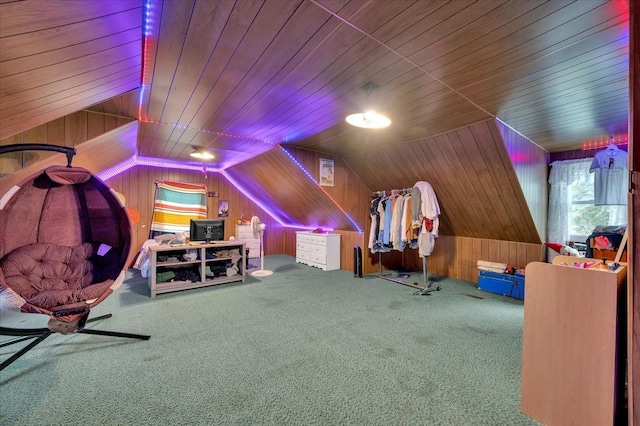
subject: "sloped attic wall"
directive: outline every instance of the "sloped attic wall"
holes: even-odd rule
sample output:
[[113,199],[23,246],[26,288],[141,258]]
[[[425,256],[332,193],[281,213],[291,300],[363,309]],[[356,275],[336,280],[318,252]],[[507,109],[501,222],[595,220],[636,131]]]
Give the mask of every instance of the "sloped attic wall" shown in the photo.
[[[297,151],[295,157],[279,146],[265,153],[226,169],[223,175],[237,187],[244,191],[246,196],[269,211],[276,220],[286,226],[304,228],[317,228],[350,231],[363,230],[365,213],[355,218],[353,206],[346,208],[352,212],[347,212],[343,206],[343,200],[338,199],[338,194],[345,194],[340,188],[321,187],[313,181],[318,179],[317,170],[311,169],[306,161],[294,159],[302,153]],[[368,190],[362,185],[356,192],[360,198]],[[336,170],[336,183],[340,179]],[[328,192],[334,192],[333,196]]]
[[[72,165],[85,168],[93,173],[97,173],[131,158],[136,154],[136,146],[138,130],[138,121],[125,124],[117,128],[76,146],[77,152],[72,161]],[[39,161],[35,161],[13,173],[0,178],[0,196],[4,194],[12,187],[31,175],[51,165],[67,165],[66,154],[52,154]]]
[[441,209],[440,234],[454,236],[533,243],[542,242],[529,206],[544,206],[535,210],[540,213],[544,211],[543,215],[537,214],[542,233],[544,228],[543,218],[546,214],[546,162],[542,150],[529,143],[526,148],[535,147],[531,168],[535,173],[523,175],[524,185],[532,187],[529,198],[526,198],[510,157],[516,155],[517,144],[512,144],[513,152],[508,151],[496,121],[488,120],[437,136],[383,147],[345,157],[346,161],[367,186],[375,190],[411,187],[418,181],[427,181],[434,187]]
[[2,103],[0,107],[0,139],[6,138],[93,105],[139,87],[142,61],[142,0],[119,0],[113,1],[56,2],[0,2],[2,52],[0,71],[0,86],[2,90]]
[[518,179],[541,240],[546,241],[548,205],[548,168],[550,154],[499,120],[495,121]]

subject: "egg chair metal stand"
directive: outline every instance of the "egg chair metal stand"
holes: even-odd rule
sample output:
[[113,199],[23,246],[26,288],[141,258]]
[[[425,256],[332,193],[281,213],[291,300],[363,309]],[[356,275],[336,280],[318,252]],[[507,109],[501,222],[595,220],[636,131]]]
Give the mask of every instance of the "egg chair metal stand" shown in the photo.
[[30,176],[11,188],[0,199],[0,308],[18,308],[21,312],[45,314],[50,317],[47,327],[24,329],[0,326],[0,335],[16,337],[0,343],[0,348],[30,340],[28,344],[0,364],[0,372],[54,333],[69,335],[75,333],[147,340],[151,336],[85,328],[86,324],[110,318],[111,314],[89,318],[90,310],[116,290],[124,280],[127,261],[131,248],[132,230],[127,211],[117,194],[98,178],[85,169],[71,166],[71,161],[76,152],[74,148],[42,144],[21,144],[0,146],[0,154],[26,150],[42,150],[66,153],[67,166],[50,166]]

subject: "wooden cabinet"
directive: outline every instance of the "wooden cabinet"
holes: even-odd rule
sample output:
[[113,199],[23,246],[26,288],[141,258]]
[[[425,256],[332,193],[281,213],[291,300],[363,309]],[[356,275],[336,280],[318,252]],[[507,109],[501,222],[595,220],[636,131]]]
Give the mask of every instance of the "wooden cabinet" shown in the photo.
[[240,242],[221,242],[221,243],[173,245],[161,245],[149,247],[150,266],[148,282],[152,298],[157,294],[233,282],[245,282],[245,245]]
[[296,262],[320,268],[326,271],[340,269],[340,234],[320,234],[308,232],[296,232]]
[[248,258],[260,258],[260,239],[253,236],[253,232],[251,224],[236,224],[236,231],[235,235],[236,241],[245,243],[245,249],[249,249]]
[[526,296],[524,304],[524,314],[521,411],[544,425],[611,425],[624,418],[624,384],[626,305],[626,269],[623,265],[615,271],[600,269],[585,269],[559,265],[563,263],[584,262],[589,259],[557,255],[552,264],[533,262],[526,266]]

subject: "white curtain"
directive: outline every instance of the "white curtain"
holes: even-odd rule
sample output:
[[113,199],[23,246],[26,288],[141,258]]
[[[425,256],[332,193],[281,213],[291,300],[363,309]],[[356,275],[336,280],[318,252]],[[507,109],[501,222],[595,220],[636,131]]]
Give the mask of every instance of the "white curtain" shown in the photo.
[[556,161],[551,164],[551,168],[549,179],[550,188],[548,221],[547,242],[566,243],[569,239],[569,215],[572,201],[570,185],[576,182],[583,182],[590,179],[590,174],[589,169],[593,158],[585,159]]

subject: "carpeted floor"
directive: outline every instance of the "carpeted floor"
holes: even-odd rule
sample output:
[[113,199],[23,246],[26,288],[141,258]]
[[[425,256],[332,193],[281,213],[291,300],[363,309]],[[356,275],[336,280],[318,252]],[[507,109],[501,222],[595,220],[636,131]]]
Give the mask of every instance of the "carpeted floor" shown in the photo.
[[[431,276],[443,289],[428,296],[416,296],[413,288],[380,279],[358,279],[346,271],[323,271],[295,263],[293,256],[267,256],[264,268],[275,271],[272,276],[258,278],[247,276],[246,283],[223,285],[160,295],[151,300],[145,279],[132,270],[122,287],[92,312],[92,317],[112,312],[113,318],[90,324],[90,328],[150,334],[149,342],[88,335],[54,335],[0,373],[0,424],[7,425],[358,425],[527,425],[538,424],[519,412],[523,308],[522,301],[479,291],[473,283]],[[47,317],[0,310],[2,326],[45,327]],[[0,360],[4,360],[21,344],[0,348]],[[421,272],[404,280],[422,282]]]

